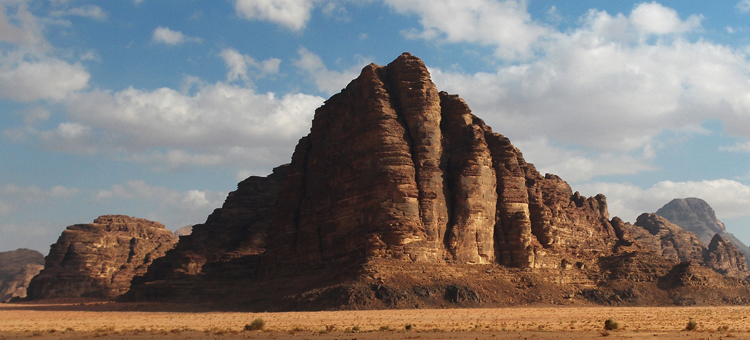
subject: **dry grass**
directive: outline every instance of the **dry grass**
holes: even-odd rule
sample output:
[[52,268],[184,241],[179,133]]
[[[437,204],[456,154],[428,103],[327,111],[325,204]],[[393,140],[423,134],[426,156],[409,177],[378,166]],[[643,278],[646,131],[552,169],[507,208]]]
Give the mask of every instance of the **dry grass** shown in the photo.
[[[91,336],[125,338],[145,338],[151,336],[166,338],[223,336],[228,339],[234,336],[245,337],[294,337],[296,333],[315,334],[324,338],[340,338],[347,333],[357,333],[359,339],[419,337],[423,339],[441,338],[448,333],[455,338],[474,339],[478,334],[493,335],[525,334],[531,332],[546,339],[557,334],[578,337],[602,337],[602,326],[610,317],[619,324],[616,335],[653,333],[662,336],[671,334],[679,338],[708,337],[714,332],[718,336],[744,338],[750,337],[750,307],[661,307],[657,308],[639,307],[591,307],[467,309],[307,312],[273,313],[206,312],[153,312],[117,310],[116,304],[109,310],[55,310],[61,308],[41,305],[5,304],[0,307],[0,339],[17,333],[19,337],[60,338],[72,338],[76,335],[87,334]],[[243,332],[249,320],[264,320],[263,332]],[[692,332],[686,332],[686,320],[692,320],[698,325]]]

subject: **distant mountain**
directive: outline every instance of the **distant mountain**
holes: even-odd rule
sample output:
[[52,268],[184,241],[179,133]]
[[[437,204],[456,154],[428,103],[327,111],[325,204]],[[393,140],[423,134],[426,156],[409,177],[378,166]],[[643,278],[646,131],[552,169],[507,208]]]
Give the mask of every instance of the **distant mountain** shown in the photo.
[[749,266],[750,266],[750,248],[738,239],[732,234],[726,231],[725,226],[716,216],[714,211],[707,202],[699,198],[690,197],[683,199],[675,199],[670,202],[658,210],[656,214],[665,218],[670,222],[677,225],[686,230],[695,233],[701,240],[704,244],[709,245],[716,233],[729,240],[738,250],[744,254]]
[[183,236],[187,236],[191,234],[192,232],[193,225],[189,225],[178,229],[179,230],[174,231],[174,235],[177,237]]
[[31,279],[40,272],[44,264],[44,255],[38,251],[26,249],[18,249],[14,251],[0,252],[0,302],[6,302],[11,299],[16,297],[21,298],[26,297],[26,289]]

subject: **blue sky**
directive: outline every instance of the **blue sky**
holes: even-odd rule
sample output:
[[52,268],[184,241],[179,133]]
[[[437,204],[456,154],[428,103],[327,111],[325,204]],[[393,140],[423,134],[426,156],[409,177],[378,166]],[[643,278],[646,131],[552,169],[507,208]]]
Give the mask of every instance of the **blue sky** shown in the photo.
[[315,107],[349,83],[367,63],[387,64],[405,50],[425,60],[439,89],[461,95],[477,115],[513,142],[540,171],[558,174],[584,195],[606,194],[612,214],[632,222],[641,212],[653,212],[674,198],[699,196],[711,204],[731,232],[750,245],[750,0],[633,2],[629,1],[466,0],[128,0],[106,1],[62,0],[0,0],[0,251],[26,247],[46,252],[67,225],[90,222],[101,214],[124,214],[160,221],[171,229],[202,222],[248,175],[267,175],[274,166],[289,162],[296,141],[308,132]]

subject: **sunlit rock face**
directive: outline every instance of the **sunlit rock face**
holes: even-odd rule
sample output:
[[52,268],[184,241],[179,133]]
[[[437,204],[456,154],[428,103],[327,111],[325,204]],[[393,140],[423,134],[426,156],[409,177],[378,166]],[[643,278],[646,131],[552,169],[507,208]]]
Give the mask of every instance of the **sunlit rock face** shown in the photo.
[[49,255],[45,258],[44,269],[30,281],[26,296],[30,299],[65,298],[70,297],[114,298],[126,292],[130,287],[133,276],[144,274],[151,263],[172,248],[177,241],[176,237],[160,223],[142,219],[119,215],[107,215],[98,217],[92,224],[78,224],[67,227],[56,243],[51,246]]
[[361,75],[316,111],[311,133],[300,141],[295,151],[270,231],[265,267],[313,267],[323,264],[363,263],[375,257],[429,263],[503,264],[514,268],[556,267],[562,259],[609,253],[617,238],[610,224],[605,197],[585,198],[573,192],[564,180],[552,175],[542,176],[505,137],[494,132],[472,113],[465,101],[458,96],[437,91],[422,60],[404,53],[387,66],[369,65],[362,70]]

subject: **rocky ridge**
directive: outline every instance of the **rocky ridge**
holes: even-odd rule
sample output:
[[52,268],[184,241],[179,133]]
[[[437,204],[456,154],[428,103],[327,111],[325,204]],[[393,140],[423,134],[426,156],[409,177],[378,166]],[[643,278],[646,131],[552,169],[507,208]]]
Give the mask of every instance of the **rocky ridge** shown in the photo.
[[51,246],[49,255],[45,258],[44,269],[32,279],[27,290],[28,299],[70,298],[68,297],[114,298],[124,293],[130,288],[131,280],[135,275],[144,274],[153,260],[163,256],[165,252],[172,248],[177,241],[176,237],[160,223],[121,215],[107,215],[98,217],[92,224],[78,224],[67,227],[56,243]]
[[[236,192],[183,242],[151,266],[146,275],[135,279],[126,300],[221,301],[223,307],[257,310],[498,306],[535,302],[565,304],[581,301],[612,304],[667,304],[696,292],[691,288],[673,295],[660,289],[666,276],[676,267],[681,253],[672,247],[677,257],[665,257],[662,239],[613,217],[610,221],[605,196],[583,197],[555,174],[541,175],[507,139],[484,124],[460,97],[437,91],[423,62],[406,52],[387,66],[367,65],[358,77],[316,111],[310,134],[299,141],[290,163],[266,178],[253,178],[254,188],[239,186]],[[710,271],[699,274],[723,285],[715,294],[720,300],[691,300],[697,303],[747,303],[748,288],[739,280]],[[645,246],[637,240],[639,231],[653,244]]]
[[745,255],[748,266],[750,266],[750,248],[738,239],[732,234],[726,231],[725,225],[717,218],[714,211],[707,202],[699,198],[690,197],[682,199],[674,199],[655,212],[656,214],[665,218],[672,223],[677,225],[686,230],[695,233],[702,240],[704,244],[710,244],[716,234],[728,240],[741,252]]
[[31,279],[40,272],[44,264],[44,255],[37,251],[28,249],[18,249],[14,251],[0,252],[0,302],[6,302],[16,298],[25,298],[28,285]]

